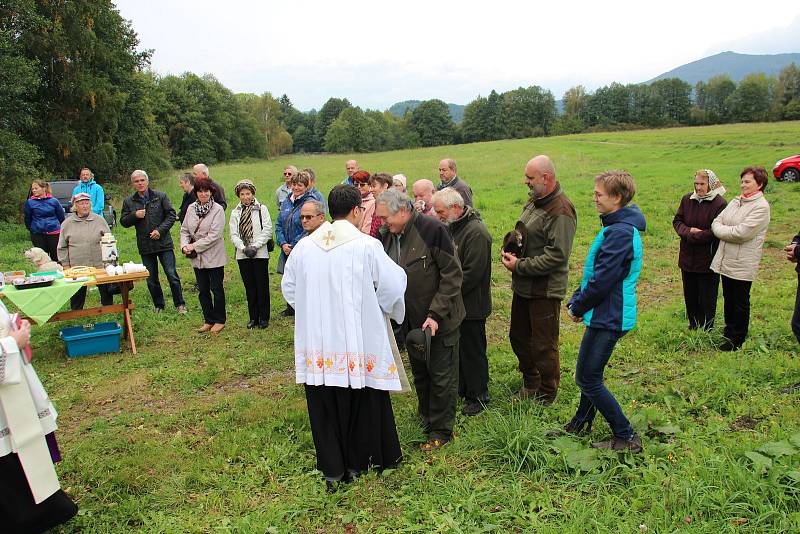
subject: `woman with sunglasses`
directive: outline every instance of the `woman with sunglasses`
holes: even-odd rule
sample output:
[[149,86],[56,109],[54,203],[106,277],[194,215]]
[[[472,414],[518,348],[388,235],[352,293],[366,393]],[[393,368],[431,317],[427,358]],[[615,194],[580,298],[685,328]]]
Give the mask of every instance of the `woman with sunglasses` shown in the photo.
[[363,170],[359,170],[352,175],[353,185],[358,189],[362,199],[361,207],[363,213],[358,227],[361,232],[369,235],[371,229],[373,216],[375,211],[375,197],[372,192],[370,186],[370,180],[371,176],[369,172]]

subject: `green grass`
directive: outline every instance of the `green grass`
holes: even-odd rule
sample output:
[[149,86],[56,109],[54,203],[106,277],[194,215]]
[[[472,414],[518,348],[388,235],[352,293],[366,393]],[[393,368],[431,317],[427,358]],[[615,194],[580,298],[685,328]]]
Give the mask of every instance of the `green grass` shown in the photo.
[[[591,451],[587,443],[607,437],[609,428],[599,419],[591,437],[579,440],[546,437],[570,418],[578,400],[573,371],[583,327],[562,320],[561,339],[562,387],[556,404],[548,409],[509,400],[521,380],[507,338],[511,296],[509,276],[496,260],[492,278],[494,309],[488,323],[492,408],[474,419],[458,416],[455,442],[429,457],[417,451],[423,436],[416,422],[414,394],[392,397],[405,459],[395,471],[367,475],[336,494],[326,494],[315,463],[302,388],[293,382],[292,323],[276,314],[283,308],[277,275],[271,277],[273,318],[267,331],[246,331],[246,302],[235,262],[225,269],[230,322],[215,339],[193,333],[201,321],[196,293],[185,293],[191,312],[185,319],[171,311],[155,316],[144,283],[135,288],[138,355],[124,353],[69,361],[56,333],[64,324],[34,327],[33,344],[37,369],[59,411],[59,436],[65,458],[58,468],[64,488],[79,501],[81,513],[63,532],[679,532],[796,532],[800,530],[800,420],[798,393],[784,394],[780,389],[800,381],[797,343],[789,329],[797,277],[780,250],[799,229],[800,184],[771,183],[767,193],[773,212],[760,274],[752,289],[751,335],[741,352],[718,353],[719,329],[710,335],[686,330],[677,260],[678,240],[670,225],[680,197],[691,189],[694,170],[709,167],[723,180],[731,197],[738,192],[738,172],[747,164],[770,166],[781,157],[800,152],[800,121],[582,135],[497,142],[355,156],[367,171],[404,172],[410,179],[435,178],[439,159],[455,158],[497,243],[513,225],[525,201],[523,166],[536,153],[552,155],[560,182],[578,209],[579,223],[570,269],[570,287],[575,286],[598,221],[592,202],[592,175],[612,167],[631,170],[640,188],[635,200],[649,220],[644,240],[645,260],[639,287],[640,326],[620,341],[607,372],[607,382],[644,438],[645,454],[635,457]],[[253,178],[274,217],[274,194],[284,164],[314,167],[324,192],[341,179],[348,156],[301,156],[212,167],[212,172],[230,194],[237,179]],[[0,261],[5,269],[26,267],[20,252],[29,245],[23,226],[1,225]],[[133,230],[115,231],[124,260],[137,259]],[[153,184],[179,201],[177,175]],[[186,287],[194,280],[187,261],[180,259],[179,270]]]

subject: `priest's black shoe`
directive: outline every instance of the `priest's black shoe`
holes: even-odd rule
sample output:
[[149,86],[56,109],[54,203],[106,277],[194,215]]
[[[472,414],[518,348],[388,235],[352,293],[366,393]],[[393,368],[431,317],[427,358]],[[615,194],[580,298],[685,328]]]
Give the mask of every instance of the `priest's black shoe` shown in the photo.
[[255,320],[252,320],[248,322],[246,326],[248,329],[252,329],[256,327],[256,323],[257,324]]
[[739,346],[738,346],[730,340],[726,339],[725,339],[721,345],[717,348],[721,351],[727,352],[734,351],[738,350]]
[[291,317],[295,315],[295,311],[291,306],[287,306],[287,308],[282,312],[281,313],[282,316],[287,317]]
[[261,329],[265,329],[268,327],[269,323],[268,321],[260,321],[258,324],[258,328]]

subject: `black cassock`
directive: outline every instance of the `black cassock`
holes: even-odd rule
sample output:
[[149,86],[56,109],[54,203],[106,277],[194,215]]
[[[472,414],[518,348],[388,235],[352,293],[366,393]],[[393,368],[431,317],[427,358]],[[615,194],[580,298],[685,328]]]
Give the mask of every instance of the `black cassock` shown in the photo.
[[312,434],[317,456],[317,468],[322,471],[328,481],[350,480],[372,467],[379,469],[390,468],[398,464],[402,457],[389,392],[370,388],[357,389],[333,386],[317,386],[305,385],[305,389]]

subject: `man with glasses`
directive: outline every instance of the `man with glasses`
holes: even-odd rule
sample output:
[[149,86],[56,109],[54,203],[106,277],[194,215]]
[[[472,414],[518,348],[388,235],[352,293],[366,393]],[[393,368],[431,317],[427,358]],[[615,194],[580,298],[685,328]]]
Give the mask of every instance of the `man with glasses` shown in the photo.
[[[437,218],[420,215],[414,208],[409,196],[391,187],[379,196],[376,202],[376,215],[386,223],[378,233],[388,255],[406,271],[408,282],[405,294],[406,317],[403,325],[408,334],[406,341],[418,399],[418,412],[428,439],[421,447],[426,452],[442,447],[452,439],[458,393],[459,367],[459,328],[465,314],[461,290],[463,274],[454,244],[448,230]],[[422,340],[430,339],[429,350],[419,350],[419,344],[413,341],[415,336],[421,336]]]
[[283,171],[283,175],[284,183],[279,186],[276,191],[276,198],[278,211],[280,211],[282,205],[287,196],[292,195],[292,190],[290,184],[293,177],[297,174],[298,170],[295,166],[289,164]]
[[301,224],[304,230],[303,236],[310,235],[325,222],[325,208],[323,204],[316,200],[307,200],[301,208],[300,216]]

